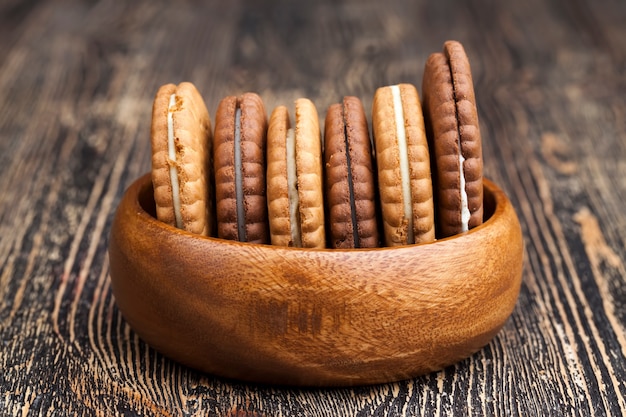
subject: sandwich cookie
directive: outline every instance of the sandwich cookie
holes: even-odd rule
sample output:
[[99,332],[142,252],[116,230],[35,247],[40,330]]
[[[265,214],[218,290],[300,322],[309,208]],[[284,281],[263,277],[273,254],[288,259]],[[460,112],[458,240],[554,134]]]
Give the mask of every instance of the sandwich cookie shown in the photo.
[[214,138],[214,155],[217,234],[218,238],[258,243],[268,243],[267,206],[266,198],[265,155],[267,124],[267,118],[265,108],[260,97],[253,93],[246,93],[238,97],[230,95],[221,100],[217,108]]
[[434,174],[437,191],[438,221],[438,233],[442,238],[466,231],[481,224],[483,220],[483,167],[481,139],[470,65],[463,46],[455,41],[449,41],[444,43],[443,52],[430,55],[426,62],[423,82],[424,116],[436,168]]
[[373,105],[372,122],[375,147],[385,246],[394,246],[433,241],[435,237],[433,197],[429,151],[418,93],[414,86],[408,83],[378,88],[375,94]]
[[295,124],[291,125],[288,111],[285,106],[279,106],[271,113],[268,130],[267,155],[267,186],[268,208],[271,242],[274,245],[310,248],[325,248],[325,242],[322,153],[321,137],[318,114],[314,105],[310,100],[302,98],[295,101]]
[[344,97],[342,102],[331,105],[327,111],[325,122],[324,144],[326,205],[327,205],[329,244],[332,248],[369,248],[378,246],[379,240],[376,204],[376,189],[372,150],[367,121],[361,101],[356,97]]
[[152,178],[156,208],[156,215],[159,220],[175,227],[194,233],[205,235],[210,234],[214,223],[212,201],[212,171],[210,159],[212,138],[210,118],[205,103],[194,85],[184,81],[177,86],[173,84],[162,85],[157,92],[153,103],[151,131],[152,159]]

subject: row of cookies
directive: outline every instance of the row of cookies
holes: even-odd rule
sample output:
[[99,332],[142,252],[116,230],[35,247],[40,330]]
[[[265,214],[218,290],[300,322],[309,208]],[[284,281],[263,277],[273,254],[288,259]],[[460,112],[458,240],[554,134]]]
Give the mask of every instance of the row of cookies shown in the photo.
[[447,41],[442,52],[432,54],[426,62],[422,87],[422,102],[414,85],[404,84],[381,87],[374,93],[370,135],[365,111],[358,97],[347,97],[328,108],[322,132],[316,107],[309,99],[296,99],[293,123],[286,106],[275,107],[268,120],[262,99],[254,93],[226,97],[218,104],[213,131],[206,104],[192,83],[170,84],[161,87],[154,98],[152,120],[152,176],[157,218],[173,226],[195,233],[242,241],[309,248],[355,248],[402,245],[426,242],[466,231],[482,223],[482,155],[480,134],[469,61],[460,42]]

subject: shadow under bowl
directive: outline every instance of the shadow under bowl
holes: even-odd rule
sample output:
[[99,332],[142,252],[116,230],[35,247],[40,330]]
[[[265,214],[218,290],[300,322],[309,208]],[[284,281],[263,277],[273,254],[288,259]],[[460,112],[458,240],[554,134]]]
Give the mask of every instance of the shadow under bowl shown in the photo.
[[308,386],[350,386],[397,381],[438,370],[466,358],[488,343],[503,325],[512,312],[518,296],[522,278],[523,242],[519,221],[507,196],[492,182],[484,180],[485,223],[465,233],[431,243],[391,248],[341,250],[334,249],[312,250],[243,243],[196,235],[174,228],[156,220],[151,177],[147,173],[131,185],[123,196],[113,222],[109,244],[110,273],[115,300],[125,319],[140,337],[157,350],[181,363],[217,376],[260,383]]

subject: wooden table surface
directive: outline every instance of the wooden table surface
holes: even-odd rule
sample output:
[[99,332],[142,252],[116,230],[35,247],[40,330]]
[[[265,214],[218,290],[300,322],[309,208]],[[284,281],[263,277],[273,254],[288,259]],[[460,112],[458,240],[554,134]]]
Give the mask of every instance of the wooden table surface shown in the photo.
[[[626,412],[626,23],[626,4],[623,0],[431,1],[197,1],[173,2],[153,1],[3,0],[0,11],[0,416],[116,415],[167,416],[226,415],[230,416],[557,415],[619,415]],[[145,344],[130,328],[118,310],[110,287],[107,242],[113,213],[126,187],[150,167],[149,125],[152,98],[160,84],[188,80],[197,84],[213,116],[219,100],[225,95],[254,90],[262,96],[268,109],[302,96],[312,99],[323,116],[328,105],[345,95],[358,95],[369,110],[376,87],[408,81],[421,88],[424,61],[448,38],[463,42],[472,64],[483,137],[486,175],[506,190],[521,220],[525,243],[525,260],[520,298],[510,319],[491,343],[470,358],[440,372],[397,383],[342,389],[307,389],[254,385],[203,374],[171,361]]]

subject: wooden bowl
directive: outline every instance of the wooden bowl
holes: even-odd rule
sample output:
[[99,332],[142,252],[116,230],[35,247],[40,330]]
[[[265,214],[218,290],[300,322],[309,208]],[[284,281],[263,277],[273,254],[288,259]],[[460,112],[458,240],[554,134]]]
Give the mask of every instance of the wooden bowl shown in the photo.
[[394,248],[339,250],[319,250],[287,248],[236,242],[194,235],[166,225],[155,219],[153,193],[150,176],[146,174],[129,187],[120,203],[111,230],[109,250],[112,286],[118,307],[127,321],[143,340],[164,354],[184,364],[218,376],[262,383],[310,386],[343,386],[379,383],[404,379],[437,370],[466,358],[489,342],[511,314],[519,292],[522,272],[523,244],[519,221],[509,200],[497,186],[488,180],[484,181],[485,223],[469,232],[432,243]]

